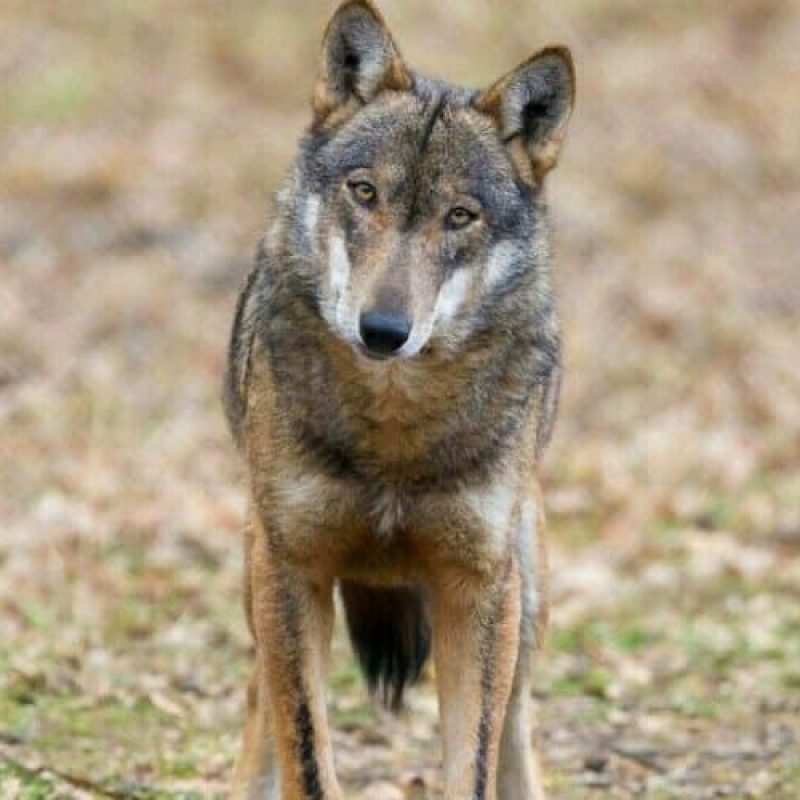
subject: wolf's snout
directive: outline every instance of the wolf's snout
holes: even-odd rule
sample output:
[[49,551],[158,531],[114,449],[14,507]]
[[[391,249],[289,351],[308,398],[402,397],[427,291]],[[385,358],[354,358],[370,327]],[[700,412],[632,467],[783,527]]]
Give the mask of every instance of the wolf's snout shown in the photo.
[[375,354],[384,356],[393,354],[400,350],[407,340],[411,330],[411,323],[404,314],[374,310],[360,314],[359,329],[361,339],[368,351]]

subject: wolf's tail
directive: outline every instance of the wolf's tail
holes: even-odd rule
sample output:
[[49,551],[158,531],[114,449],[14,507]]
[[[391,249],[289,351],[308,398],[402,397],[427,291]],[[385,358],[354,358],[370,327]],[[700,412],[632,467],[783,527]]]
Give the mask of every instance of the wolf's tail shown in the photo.
[[430,653],[431,631],[428,609],[420,589],[412,587],[384,588],[373,587],[349,581],[342,581],[340,588],[346,614],[347,625],[352,645],[371,693],[378,695],[385,705],[395,711],[401,707],[405,688],[418,679]]

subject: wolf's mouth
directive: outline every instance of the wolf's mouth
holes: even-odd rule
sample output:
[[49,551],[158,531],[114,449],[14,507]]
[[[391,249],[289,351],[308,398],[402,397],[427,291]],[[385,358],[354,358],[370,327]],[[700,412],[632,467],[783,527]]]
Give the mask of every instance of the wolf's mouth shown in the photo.
[[400,350],[393,353],[383,353],[370,349],[361,343],[359,342],[356,346],[356,351],[362,356],[371,361],[380,362],[385,362],[398,359],[401,357]]
[[370,350],[360,343],[355,343],[354,348],[358,355],[372,362],[383,363],[404,363],[426,361],[437,352],[435,346],[431,344],[424,345],[420,350],[413,352],[406,352],[399,350],[393,353],[384,354]]

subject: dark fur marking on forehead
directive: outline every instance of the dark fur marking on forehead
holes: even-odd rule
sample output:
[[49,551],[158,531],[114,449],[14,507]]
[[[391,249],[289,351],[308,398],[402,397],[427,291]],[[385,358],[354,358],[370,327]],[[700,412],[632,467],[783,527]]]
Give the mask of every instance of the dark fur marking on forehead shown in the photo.
[[413,94],[426,102],[432,102],[440,98],[444,99],[445,103],[452,108],[461,108],[468,107],[479,92],[473,89],[457,85],[438,79],[429,77],[419,73],[413,73]]
[[421,134],[418,149],[420,156],[426,149],[436,123],[444,109],[446,97],[443,95],[436,100],[436,103],[425,120]]

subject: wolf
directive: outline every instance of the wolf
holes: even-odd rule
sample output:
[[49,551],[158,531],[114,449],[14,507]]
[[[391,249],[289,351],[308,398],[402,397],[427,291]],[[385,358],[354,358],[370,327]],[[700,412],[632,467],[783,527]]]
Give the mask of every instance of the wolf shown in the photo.
[[351,641],[370,688],[395,708],[433,651],[443,748],[443,783],[445,800],[542,800],[544,790],[532,742],[531,672],[546,620],[544,522],[536,469],[554,422],[560,382],[560,337],[550,278],[545,178],[556,162],[573,105],[575,79],[571,53],[563,46],[548,46],[482,91],[453,86],[408,69],[378,9],[368,0],[346,0],[335,12],[325,32],[310,121],[235,310],[224,389],[226,419],[246,463],[251,501],[245,548],[245,609],[255,648],[243,749],[235,770],[231,797],[266,800],[340,800],[327,719],[324,683],[337,589],[341,597]]

